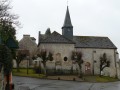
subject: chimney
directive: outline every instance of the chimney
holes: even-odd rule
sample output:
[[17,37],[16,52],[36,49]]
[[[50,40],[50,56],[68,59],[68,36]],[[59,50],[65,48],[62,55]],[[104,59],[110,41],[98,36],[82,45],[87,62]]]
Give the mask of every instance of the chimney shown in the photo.
[[38,45],[40,41],[40,39],[41,31],[39,31],[38,36]]
[[30,35],[26,34],[25,35],[24,33],[23,38],[29,37],[30,39]]

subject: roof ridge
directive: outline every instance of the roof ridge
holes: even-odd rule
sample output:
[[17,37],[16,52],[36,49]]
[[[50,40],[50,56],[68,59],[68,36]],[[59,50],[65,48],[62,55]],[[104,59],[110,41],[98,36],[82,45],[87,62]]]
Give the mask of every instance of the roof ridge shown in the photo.
[[71,43],[73,44],[76,43],[71,40],[67,38],[55,31],[51,34],[51,35],[45,38],[45,39],[40,42],[43,43]]
[[57,32],[58,31],[53,31],[51,35],[62,35]]
[[97,48],[111,48],[116,49],[117,48],[113,43],[108,37],[102,37],[88,36],[74,36],[73,39],[76,43],[75,47],[79,48],[77,47],[81,48],[79,47],[90,48],[94,48],[92,47]]
[[102,37],[100,38],[104,37],[109,38],[106,36],[79,36],[75,35],[72,37]]

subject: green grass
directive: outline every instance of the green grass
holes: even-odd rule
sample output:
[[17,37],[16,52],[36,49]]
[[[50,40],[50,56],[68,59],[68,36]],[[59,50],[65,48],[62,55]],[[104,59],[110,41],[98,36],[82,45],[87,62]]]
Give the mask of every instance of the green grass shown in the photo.
[[[21,68],[19,73],[18,71],[17,73],[17,69],[14,69],[12,70],[13,76],[23,76],[28,77],[41,78],[46,78],[45,75],[41,74],[34,74],[36,73],[32,70],[34,69],[29,69],[28,74],[27,73],[27,69],[25,68]],[[113,78],[105,76],[100,76],[102,77],[98,76],[83,76],[84,80],[84,81],[91,82],[111,82],[118,81],[118,79],[117,78]],[[63,74],[63,76],[64,76],[64,75]]]
[[98,76],[96,78],[97,83],[98,82],[111,82],[118,81],[118,79],[116,78],[114,78],[106,76],[100,76],[102,77]]
[[114,78],[106,76],[100,76],[102,77],[98,76],[84,76],[85,81],[92,82],[111,82],[118,81],[118,79],[116,78]]
[[32,70],[34,69],[29,69],[28,71],[28,75],[27,73],[27,69],[23,68],[22,67],[18,73],[17,70],[18,69],[14,69],[12,70],[13,76],[23,76],[28,77],[41,78],[45,78],[45,75],[41,74],[37,74]]

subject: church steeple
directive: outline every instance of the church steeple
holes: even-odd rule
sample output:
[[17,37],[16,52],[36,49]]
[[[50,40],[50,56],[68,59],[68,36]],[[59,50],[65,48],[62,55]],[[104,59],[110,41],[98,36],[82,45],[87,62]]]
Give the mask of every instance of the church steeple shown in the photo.
[[73,27],[71,21],[69,10],[68,5],[67,8],[65,19],[64,22],[62,29],[62,36],[63,34],[66,38],[71,39],[73,38]]
[[69,10],[68,6],[67,5],[67,9],[65,18],[64,23],[62,28],[67,27],[73,27],[71,21]]

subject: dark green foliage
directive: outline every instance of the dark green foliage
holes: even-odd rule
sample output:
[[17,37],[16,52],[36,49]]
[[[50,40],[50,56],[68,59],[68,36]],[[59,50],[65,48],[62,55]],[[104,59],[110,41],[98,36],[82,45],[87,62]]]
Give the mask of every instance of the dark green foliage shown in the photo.
[[10,49],[11,49],[12,57],[15,58],[16,56],[15,55],[15,51],[17,50],[14,50],[18,48],[18,41],[17,41],[15,36],[16,32],[15,28],[13,27],[11,22],[6,20],[7,19],[2,19],[1,17],[0,22],[0,31],[1,43],[5,45]]
[[33,70],[34,70],[36,74],[40,74],[41,72],[41,68],[39,67],[34,67]]
[[19,47],[18,46],[18,42],[19,41],[15,40],[12,36],[8,38],[5,44],[6,44],[7,47],[13,49],[18,49]]
[[15,38],[16,32],[15,28],[12,28],[14,27],[10,24],[11,23],[4,20],[0,22],[0,35],[2,39],[2,42],[6,44],[7,40],[11,37],[15,39],[16,37]]
[[15,37],[16,33],[16,27],[20,26],[20,24],[18,20],[17,22],[18,16],[10,12],[12,9],[10,5],[10,0],[0,0],[0,36],[2,40],[2,41],[6,46],[6,42],[11,36],[16,42],[16,35]]
[[110,67],[110,62],[107,58],[107,56],[105,52],[100,58],[100,76],[101,74],[101,70],[102,72],[105,67]]
[[15,58],[15,54],[13,55],[12,55],[13,53],[11,52],[13,47],[11,47],[11,45],[13,46],[11,42],[12,41],[7,39],[11,38],[14,39],[16,42],[16,36],[15,38],[16,32],[16,30],[14,26],[13,28],[13,24],[15,25],[19,25],[19,22],[15,20],[18,18],[17,16],[10,13],[10,9],[11,9],[10,5],[9,1],[10,2],[9,0],[0,0],[0,33],[1,43],[5,45],[6,46],[1,46],[0,49],[0,53],[1,51],[0,55],[3,55],[1,56],[0,57],[1,57],[0,62],[2,62],[4,65],[4,73],[7,77],[7,83],[5,89],[6,90],[10,90],[9,83],[9,74],[11,73],[12,67],[12,60],[14,56]]
[[12,70],[12,55],[10,49],[5,46],[6,45],[1,45],[0,48],[0,63],[1,61],[4,65],[4,71],[5,75],[9,74]]

